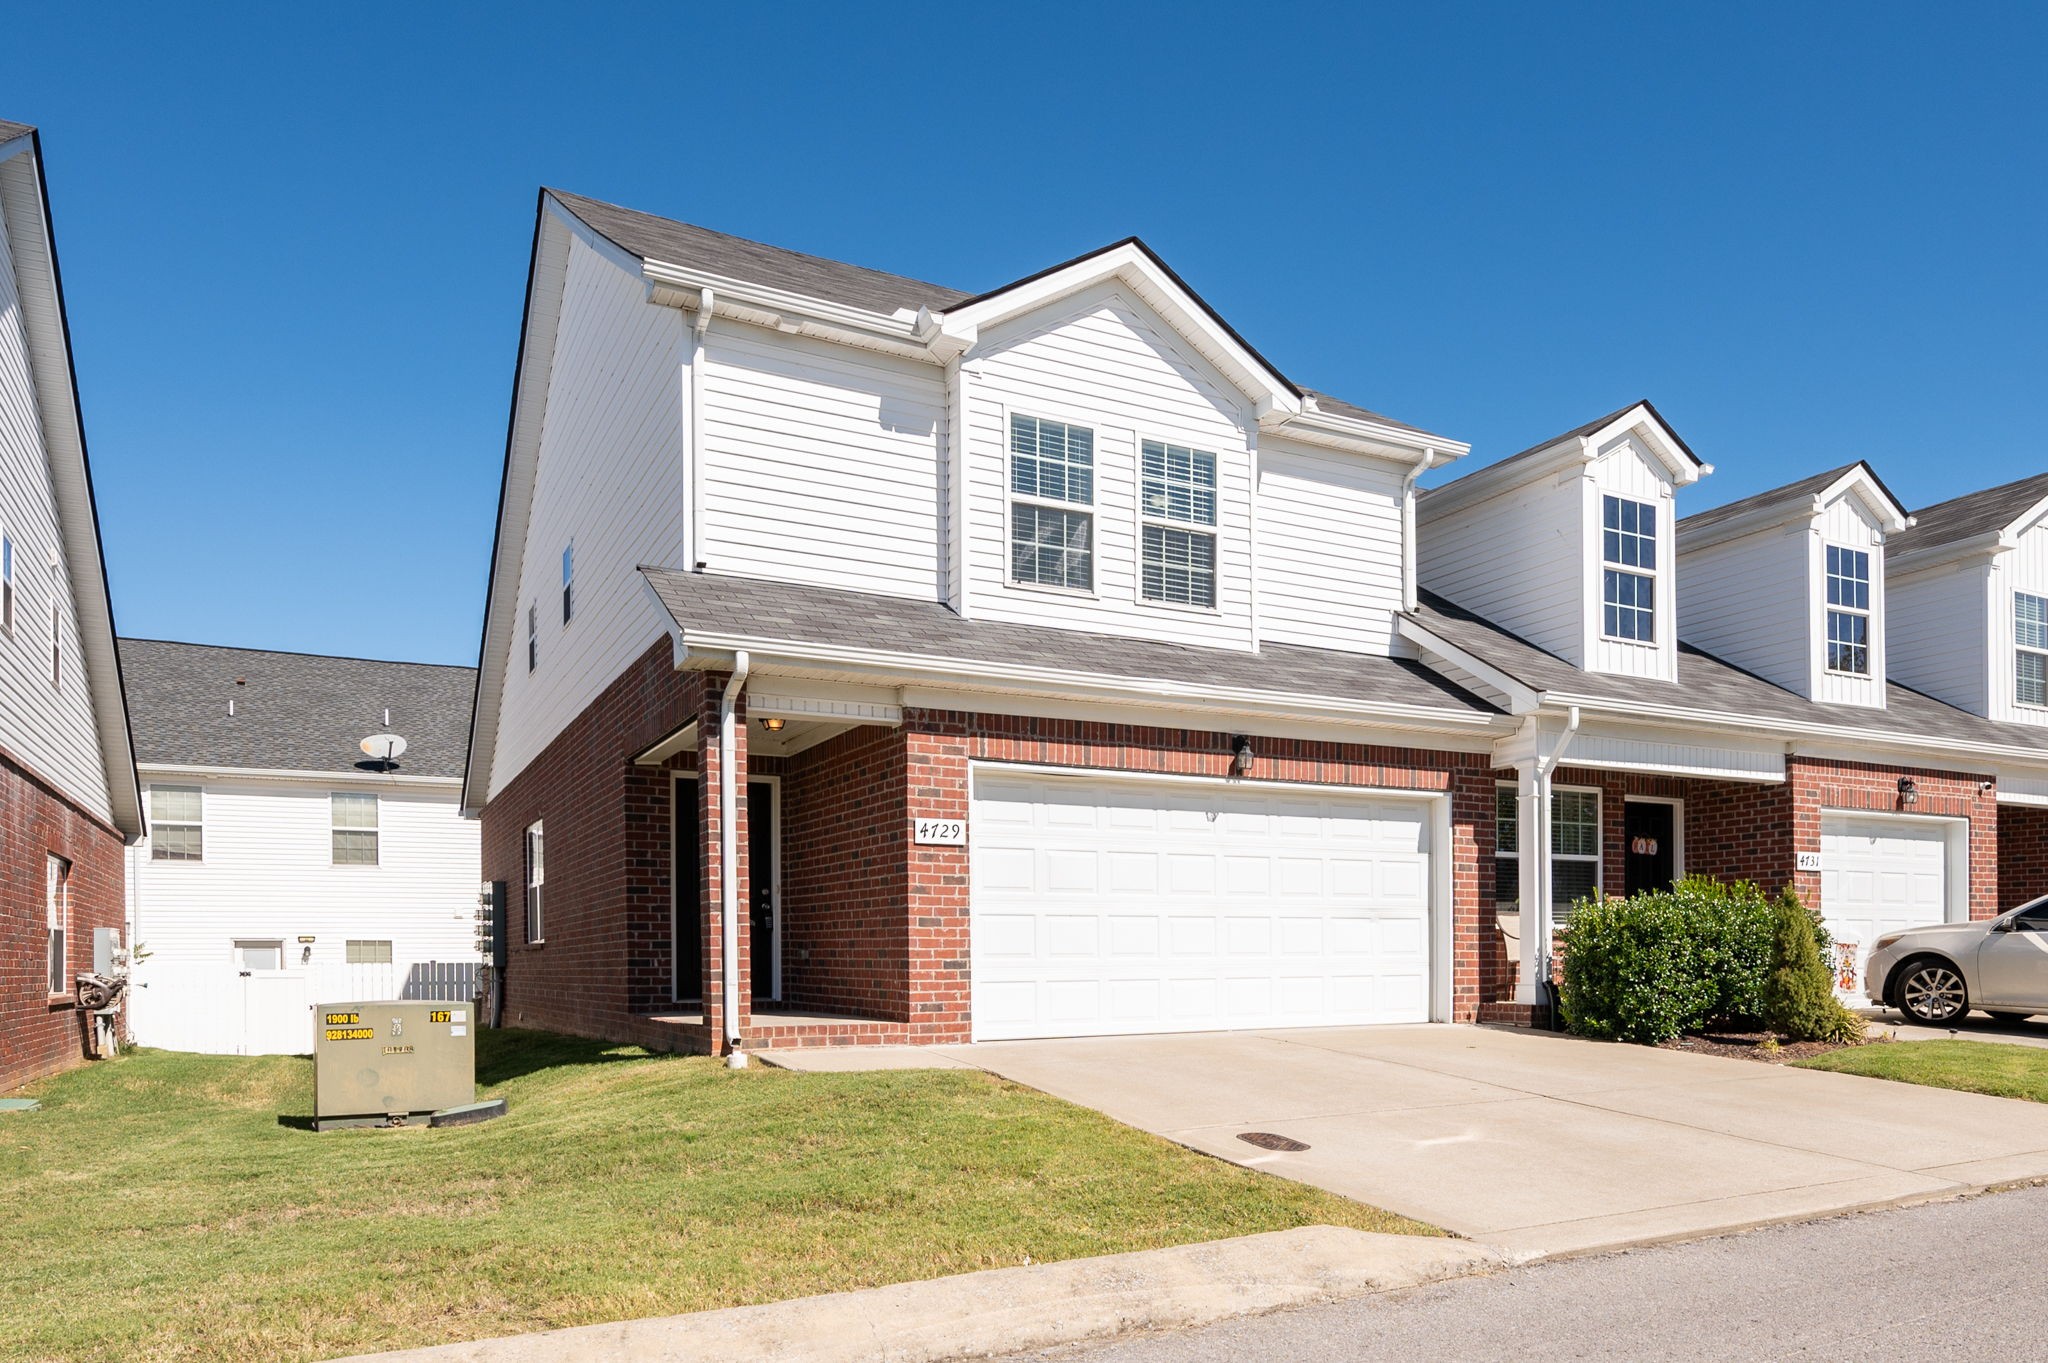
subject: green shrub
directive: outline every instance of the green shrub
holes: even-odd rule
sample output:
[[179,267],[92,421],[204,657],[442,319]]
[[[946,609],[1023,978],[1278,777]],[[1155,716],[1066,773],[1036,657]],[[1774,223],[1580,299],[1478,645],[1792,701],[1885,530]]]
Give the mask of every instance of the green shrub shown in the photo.
[[1763,987],[1763,1021],[1767,1027],[1792,1041],[1820,1041],[1844,1044],[1863,1038],[1866,1024],[1837,999],[1825,952],[1828,942],[1827,931],[1788,888],[1773,905],[1773,935],[1770,970]]
[[1773,904],[1754,883],[1687,878],[1666,891],[1649,892],[1623,899],[1596,898],[1578,903],[1561,934],[1563,945],[1562,1009],[1567,1028],[1580,1035],[1655,1044],[1718,1021],[1740,1025],[1754,1024],[1763,1014],[1765,981],[1772,961]]

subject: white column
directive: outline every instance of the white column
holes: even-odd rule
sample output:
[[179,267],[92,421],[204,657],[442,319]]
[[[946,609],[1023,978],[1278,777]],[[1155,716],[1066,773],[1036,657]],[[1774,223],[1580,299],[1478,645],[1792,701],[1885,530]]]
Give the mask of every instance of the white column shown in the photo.
[[1551,841],[1548,774],[1534,758],[1517,763],[1519,895],[1520,959],[1515,1001],[1520,1004],[1540,1004],[1546,1000],[1540,986],[1549,971],[1551,927],[1548,849]]

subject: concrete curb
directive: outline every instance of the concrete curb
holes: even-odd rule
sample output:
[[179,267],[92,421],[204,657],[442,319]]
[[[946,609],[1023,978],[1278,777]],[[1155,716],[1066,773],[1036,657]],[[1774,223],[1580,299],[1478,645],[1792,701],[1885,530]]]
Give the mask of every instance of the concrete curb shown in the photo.
[[1505,1266],[1500,1252],[1468,1241],[1376,1234],[1326,1225],[1207,1243],[985,1272],[761,1305],[360,1356],[355,1363],[612,1363],[618,1359],[642,1363],[769,1363],[930,1363],[1048,1348],[1138,1331],[1184,1329],[1227,1319],[1394,1290]]

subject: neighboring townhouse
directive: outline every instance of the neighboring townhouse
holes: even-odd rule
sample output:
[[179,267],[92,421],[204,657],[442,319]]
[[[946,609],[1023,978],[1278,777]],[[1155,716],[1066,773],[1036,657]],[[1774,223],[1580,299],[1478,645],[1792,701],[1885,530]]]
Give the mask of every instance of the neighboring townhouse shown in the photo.
[[[2042,474],[1933,505],[1916,513],[1914,526],[1894,536],[1889,544],[1890,646],[1896,679],[1974,714],[2005,723],[2048,726],[2048,474]],[[2007,772],[2000,783],[1999,840],[2001,902],[2009,905],[2048,893],[2048,783],[2038,774]]]
[[[483,822],[483,864],[509,928],[506,1021],[694,1050],[1535,1016],[1556,911],[1596,888],[1619,894],[1697,871],[1796,885],[1858,946],[1897,909],[1926,918],[1996,907],[2000,781],[2048,774],[2048,732],[1976,716],[1885,680],[1882,543],[1905,519],[1865,469],[1682,522],[1682,491],[1711,470],[1642,402],[1418,497],[1415,480],[1467,447],[1294,384],[1134,238],[977,295],[768,246],[548,190],[536,226],[463,801]],[[1770,577],[1773,628],[1824,665],[1773,680],[1682,641],[1695,605],[1741,574]],[[1678,571],[1688,538],[1721,563],[1703,578]],[[1764,557],[1798,536],[1800,560]]]
[[97,948],[106,965],[122,921],[123,845],[144,831],[94,500],[38,136],[28,125],[0,121],[0,1091],[74,1064],[120,1033],[118,1018],[98,1022],[77,1004],[76,976],[95,970]]
[[1489,1014],[1512,1020],[1538,1002],[1555,919],[1595,886],[1618,896],[1690,873],[1794,885],[1841,942],[1841,981],[1850,988],[1876,935],[1909,924],[1988,915],[2014,901],[2001,886],[2000,832],[2009,804],[2029,800],[2048,769],[2048,730],[1997,722],[1898,684],[1887,660],[1887,547],[1911,519],[1866,465],[1849,465],[1675,521],[1675,493],[1704,471],[1648,404],[1640,404],[1432,491],[1418,510],[1424,603],[1398,626],[1429,662],[1518,718],[1521,730],[1495,750],[1515,778],[1499,786],[1496,893],[1521,963],[1515,1005]]
[[[128,921],[137,956],[131,1020],[138,1043],[169,1049],[236,1054],[295,1053],[311,1050],[314,1005],[385,998],[470,1000],[476,994],[479,828],[460,814],[460,779],[475,669],[123,638],[120,646],[151,833],[130,852]],[[405,741],[395,761],[382,757],[387,746],[364,740],[394,734]]]

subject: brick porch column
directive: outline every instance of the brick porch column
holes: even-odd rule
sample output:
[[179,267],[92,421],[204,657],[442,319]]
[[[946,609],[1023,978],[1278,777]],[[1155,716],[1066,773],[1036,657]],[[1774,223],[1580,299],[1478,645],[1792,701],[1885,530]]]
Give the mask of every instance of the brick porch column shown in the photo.
[[[704,1009],[714,1055],[727,1051],[723,969],[724,877],[728,870],[723,864],[721,838],[723,812],[720,737],[720,706],[729,674],[708,673],[698,725],[699,763],[704,783],[698,818]],[[729,869],[737,884],[738,904],[736,946],[739,987],[738,1027],[743,1031],[751,1021],[749,884],[748,871],[746,698],[743,691],[735,704],[733,754],[735,794],[734,865]]]

